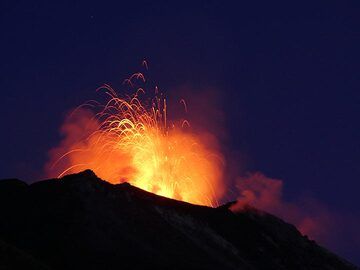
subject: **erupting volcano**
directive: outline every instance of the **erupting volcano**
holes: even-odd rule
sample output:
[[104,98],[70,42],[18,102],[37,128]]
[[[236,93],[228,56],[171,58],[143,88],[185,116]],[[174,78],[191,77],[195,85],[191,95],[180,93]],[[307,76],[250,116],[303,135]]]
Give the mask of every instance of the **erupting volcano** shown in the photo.
[[[159,195],[200,205],[217,206],[218,200],[224,193],[222,177],[223,158],[208,141],[205,137],[191,130],[188,120],[169,120],[167,114],[167,101],[155,86],[155,96],[146,100],[144,88],[133,89],[134,94],[122,97],[107,84],[97,90],[104,90],[109,99],[104,103],[93,100],[87,102],[80,106],[68,117],[62,131],[65,135],[65,139],[60,146],[52,150],[48,171],[50,176],[61,177],[66,174],[79,172],[85,169],[91,169],[100,177],[112,183],[128,182],[138,187]],[[143,73],[136,73],[126,80],[129,85],[134,86],[134,82],[146,83]],[[185,100],[179,100],[187,111]]]
[[[110,226],[110,231],[120,226],[121,235],[131,240],[121,247],[136,246],[127,256],[135,256],[140,248],[135,243],[155,244],[152,236],[161,231],[169,234],[164,241],[177,243],[172,250],[179,250],[181,257],[188,252],[187,241],[201,250],[208,254],[217,254],[215,262],[230,269],[238,269],[239,264],[243,269],[355,269],[352,265],[323,251],[309,238],[326,239],[326,225],[329,214],[321,208],[314,214],[306,208],[282,199],[282,181],[269,178],[257,171],[235,179],[237,191],[227,190],[224,178],[224,158],[219,149],[219,143],[212,132],[192,124],[192,110],[209,117],[210,111],[189,106],[181,97],[174,103],[169,102],[157,87],[149,87],[144,75],[140,71],[124,81],[124,89],[118,92],[107,83],[96,90],[101,98],[90,100],[71,111],[61,128],[63,138],[59,145],[50,151],[50,159],[46,167],[48,177],[55,178],[35,186],[34,197],[48,192],[36,191],[38,185],[46,190],[48,185],[59,188],[59,192],[65,192],[58,199],[84,215],[84,225],[88,217],[96,220],[92,225],[96,231],[101,227],[106,227],[107,220],[115,220],[115,226]],[[220,206],[225,194],[230,197],[232,191],[237,200]],[[279,263],[276,258],[287,258],[287,250],[292,249],[293,242],[295,246],[291,253],[292,259]],[[276,218],[266,212],[277,215],[294,224],[300,231]],[[176,103],[182,110],[181,118],[172,108]],[[111,204],[112,210],[101,218],[103,211]],[[220,269],[211,263],[203,269]],[[10,189],[16,189],[15,185],[23,184],[9,182]],[[111,245],[104,244],[103,248],[117,250]],[[174,228],[180,232],[180,236],[170,233]],[[299,264],[305,257],[307,262],[304,268]],[[72,194],[73,201],[68,202],[66,194]],[[184,257],[193,260],[192,251]],[[155,252],[166,253],[161,246]],[[115,239],[111,232],[105,239]],[[151,263],[163,265],[156,260],[150,259]],[[124,239],[113,240],[115,246]],[[145,230],[142,224],[153,224]],[[268,258],[258,262],[259,255]],[[178,261],[172,259],[164,265]],[[95,204],[100,206],[92,213]],[[64,258],[71,258],[65,251]],[[78,225],[70,225],[70,231]],[[270,260],[273,268],[267,267]],[[320,260],[312,262],[318,255]],[[255,250],[247,251],[252,245]],[[44,205],[49,204],[44,197]],[[57,199],[52,209],[56,209]],[[129,223],[122,223],[129,218]],[[184,234],[188,240],[182,239]],[[185,245],[183,249],[177,245]],[[110,265],[118,265],[110,261]]]
[[[214,135],[197,131],[188,120],[168,117],[168,104],[164,95],[155,87],[154,95],[150,97],[141,85],[146,83],[143,73],[136,73],[125,81],[130,87],[132,95],[119,95],[108,83],[96,90],[105,93],[105,101],[90,100],[79,106],[69,114],[61,130],[64,137],[59,146],[51,150],[47,170],[48,176],[56,178],[36,182],[30,185],[16,179],[6,179],[0,182],[0,269],[116,269],[120,267],[126,269],[226,269],[358,269],[351,264],[319,246],[305,235],[304,224],[311,228],[317,227],[314,219],[295,205],[283,203],[281,198],[282,180],[271,179],[258,172],[236,180],[240,196],[236,201],[219,206],[218,201],[224,197],[225,187],[223,176],[224,161]],[[269,210],[283,216],[290,211],[302,233],[293,226],[265,211]],[[180,99],[179,104],[187,113],[187,105],[184,99]]]

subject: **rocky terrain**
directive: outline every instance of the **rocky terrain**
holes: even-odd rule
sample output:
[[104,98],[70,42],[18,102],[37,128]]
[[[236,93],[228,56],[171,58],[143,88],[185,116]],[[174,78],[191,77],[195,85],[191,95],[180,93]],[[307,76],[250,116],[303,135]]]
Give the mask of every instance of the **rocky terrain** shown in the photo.
[[335,269],[359,269],[323,248],[299,233],[296,228],[276,217],[250,207],[239,213],[234,213],[229,210],[227,205],[216,208],[203,207],[169,199],[149,193],[126,183],[113,185],[100,179],[92,172],[88,170],[81,173],[67,176],[60,179],[51,179],[29,185],[17,179],[0,180],[0,269],[173,269]]

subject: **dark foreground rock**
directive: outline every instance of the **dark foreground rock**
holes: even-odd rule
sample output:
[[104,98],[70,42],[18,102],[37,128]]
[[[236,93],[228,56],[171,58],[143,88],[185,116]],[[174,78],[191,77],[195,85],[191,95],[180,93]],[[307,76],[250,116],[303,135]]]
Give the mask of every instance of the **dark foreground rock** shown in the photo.
[[202,207],[157,196],[127,184],[112,185],[98,178],[89,170],[81,173],[68,176],[61,179],[47,180],[28,185],[18,180],[0,180],[0,269],[185,269],[358,269],[300,234],[295,227],[273,216],[251,208],[237,214],[232,213],[226,206],[217,208]]

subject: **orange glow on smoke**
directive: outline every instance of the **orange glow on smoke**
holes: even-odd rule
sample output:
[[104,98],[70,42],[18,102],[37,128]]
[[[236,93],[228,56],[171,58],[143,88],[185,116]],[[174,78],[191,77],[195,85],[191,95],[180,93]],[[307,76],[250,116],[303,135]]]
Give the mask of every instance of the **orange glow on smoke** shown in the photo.
[[[122,99],[110,86],[106,85],[102,88],[110,98],[106,104],[101,104],[95,101],[90,101],[82,106],[91,106],[92,110],[77,109],[67,121],[62,128],[65,138],[59,147],[52,150],[52,165],[49,169],[50,174],[60,177],[66,174],[78,172],[87,169],[92,169],[99,177],[112,183],[128,182],[140,188],[163,196],[201,205],[217,206],[217,200],[223,195],[222,172],[223,163],[222,159],[206,137],[191,131],[188,121],[170,122],[167,118],[167,108],[166,100],[157,94],[149,103],[144,105],[140,99],[144,92],[141,88],[134,95]],[[126,81],[131,84],[134,79],[144,80],[142,73],[137,73]],[[187,110],[185,100],[180,101]]]

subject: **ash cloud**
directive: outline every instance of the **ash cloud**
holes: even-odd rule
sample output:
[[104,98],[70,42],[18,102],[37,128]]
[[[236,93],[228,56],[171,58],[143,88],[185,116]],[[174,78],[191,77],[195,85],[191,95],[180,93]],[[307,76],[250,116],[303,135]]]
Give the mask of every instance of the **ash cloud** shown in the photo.
[[360,238],[356,237],[360,219],[355,216],[330,210],[325,204],[314,198],[308,197],[302,197],[292,201],[286,201],[283,197],[283,181],[278,179],[272,179],[259,172],[249,173],[243,177],[239,177],[236,182],[236,187],[239,193],[236,203],[230,209],[235,212],[240,211],[246,206],[249,205],[265,211],[280,217],[286,221],[295,225],[302,234],[306,235],[333,250],[343,254],[344,256],[348,256],[354,251],[350,248],[356,246],[360,247]]

